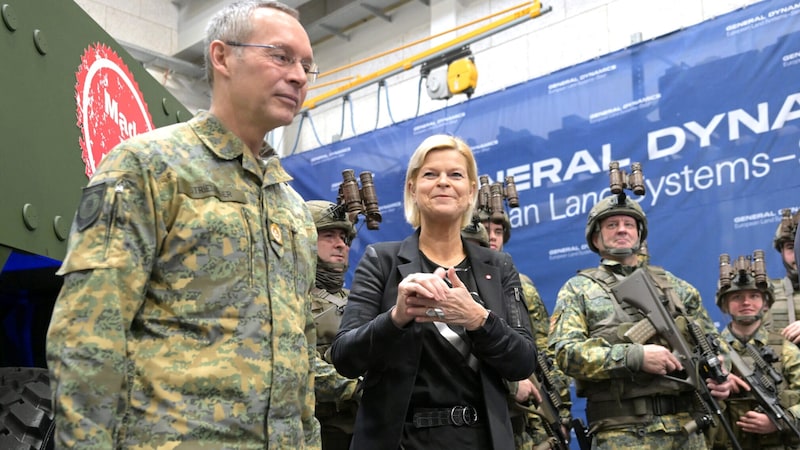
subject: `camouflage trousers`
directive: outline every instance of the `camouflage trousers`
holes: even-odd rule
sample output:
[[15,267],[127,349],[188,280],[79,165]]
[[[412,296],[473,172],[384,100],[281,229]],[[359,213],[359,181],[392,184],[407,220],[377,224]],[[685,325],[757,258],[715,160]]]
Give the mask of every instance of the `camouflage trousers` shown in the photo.
[[514,434],[515,450],[533,450],[535,445],[533,438],[527,431],[522,431]]
[[641,435],[635,428],[628,430],[611,430],[598,432],[593,439],[592,450],[641,450],[645,449],[652,450],[707,450],[704,435],[694,433],[687,435],[681,432],[672,433],[658,432],[653,432]]
[[536,450],[549,449],[553,447],[549,444],[550,438],[541,423],[541,418],[535,415],[530,415],[528,418],[528,425],[527,430],[520,432],[515,432],[514,438],[515,444],[515,450]]

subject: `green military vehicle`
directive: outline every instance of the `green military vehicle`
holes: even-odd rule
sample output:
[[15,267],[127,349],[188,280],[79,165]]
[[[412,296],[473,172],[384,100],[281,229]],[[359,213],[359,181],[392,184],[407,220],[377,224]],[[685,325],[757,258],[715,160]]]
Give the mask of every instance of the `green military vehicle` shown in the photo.
[[3,137],[0,149],[0,356],[0,449],[29,449],[52,448],[54,426],[49,382],[44,353],[46,334],[54,301],[62,283],[56,272],[65,254],[68,235],[81,192],[102,157],[119,141],[152,128],[187,120],[192,115],[174,97],[72,0],[0,0],[0,84],[3,88],[3,106],[0,110],[0,129]]

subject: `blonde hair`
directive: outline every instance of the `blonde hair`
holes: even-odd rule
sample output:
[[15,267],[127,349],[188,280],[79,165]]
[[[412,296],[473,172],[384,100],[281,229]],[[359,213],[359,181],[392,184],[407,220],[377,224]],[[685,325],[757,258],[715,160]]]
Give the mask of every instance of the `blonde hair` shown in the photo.
[[[467,175],[471,185],[477,187],[478,183],[478,176],[477,165],[472,151],[468,145],[458,137],[443,134],[431,135],[421,142],[410,158],[404,185],[404,211],[407,222],[415,228],[420,227],[420,213],[411,191],[411,185],[414,184],[424,160],[431,151],[438,150],[456,150],[466,159]],[[475,188],[470,206],[464,213],[461,221],[460,228],[467,226],[471,221],[474,205],[477,199],[478,190]]]

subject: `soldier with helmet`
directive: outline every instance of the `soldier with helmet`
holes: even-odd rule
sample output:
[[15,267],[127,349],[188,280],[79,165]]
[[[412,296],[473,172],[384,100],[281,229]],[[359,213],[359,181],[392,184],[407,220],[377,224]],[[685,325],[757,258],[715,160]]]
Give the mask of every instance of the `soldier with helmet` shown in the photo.
[[[721,274],[716,295],[716,304],[724,314],[730,315],[732,320],[721,333],[721,339],[729,345],[731,349],[741,356],[743,362],[752,368],[756,357],[760,359],[760,365],[766,363],[774,377],[764,377],[763,381],[777,392],[779,403],[793,417],[786,417],[796,423],[800,407],[800,349],[787,340],[776,330],[768,330],[762,325],[764,316],[774,304],[773,292],[766,279],[766,270],[762,250],[756,250],[751,257],[739,257],[732,267],[727,253],[720,256]],[[742,391],[728,397],[725,413],[730,423],[735,425],[734,430],[736,437],[742,448],[771,450],[797,448],[799,439],[791,432],[782,433],[758,405],[750,392]],[[716,433],[713,446],[720,449],[731,448],[726,433]]]
[[485,226],[480,221],[477,217],[473,217],[472,222],[463,228],[461,231],[462,238],[475,243],[483,247],[490,247],[488,233]]
[[[621,190],[597,202],[588,215],[584,236],[589,248],[600,256],[599,267],[580,271],[566,282],[559,291],[551,323],[549,345],[560,368],[575,381],[577,395],[586,398],[586,416],[593,441],[592,449],[640,448],[657,449],[706,449],[704,435],[684,432],[683,427],[694,421],[692,414],[697,410],[694,387],[663,376],[683,369],[683,365],[667,342],[656,334],[643,344],[633,343],[624,337],[624,331],[645,317],[641,312],[615,298],[611,288],[638,268],[644,270],[667,303],[667,308],[684,316],[701,327],[704,333],[717,335],[717,331],[703,306],[699,292],[693,286],[660,267],[643,263],[638,256],[641,244],[648,236],[647,217],[638,203]],[[711,395],[719,399],[725,399],[732,389],[738,389],[738,378],[730,377],[722,384],[706,379]]]
[[350,448],[357,407],[357,380],[349,379],[338,374],[330,362],[328,351],[338,330],[347,299],[348,290],[344,288],[344,278],[348,268],[350,245],[357,234],[355,228],[347,217],[344,205],[321,200],[306,201],[317,229],[317,260],[315,286],[311,291],[312,297],[312,309],[317,335],[317,354],[315,382],[316,405],[315,414],[321,425],[323,450],[345,450]]
[[791,210],[787,208],[782,210],[782,219],[776,230],[772,245],[780,255],[786,272],[784,277],[770,280],[775,299],[775,303],[769,310],[764,319],[764,326],[768,329],[780,332],[788,339],[796,344],[800,344],[800,298],[800,283],[799,283],[794,241],[800,219],[800,211],[792,215]]
[[[501,253],[505,245],[510,240],[512,227],[507,212],[502,209],[502,202],[485,205],[480,205],[480,197],[473,222],[478,221],[488,233],[488,247]],[[549,324],[549,314],[539,293],[529,276],[519,273],[526,306],[534,337],[538,348],[544,351],[547,347]],[[521,423],[522,416],[519,411],[512,411],[512,422],[515,427],[515,444],[517,450],[526,450],[543,443],[550,441],[551,437],[547,433],[540,417],[535,414],[528,414],[527,423]],[[563,433],[568,436],[567,424],[571,421],[571,401],[569,389],[569,379],[554,366],[554,378],[563,386],[558,393],[562,403],[561,415],[563,426]],[[525,404],[541,395],[530,380],[523,380],[517,383],[509,383],[509,390],[515,401]],[[495,213],[494,208],[500,208],[500,214]],[[507,180],[507,183],[513,183],[513,179]],[[502,192],[502,188],[495,191]]]

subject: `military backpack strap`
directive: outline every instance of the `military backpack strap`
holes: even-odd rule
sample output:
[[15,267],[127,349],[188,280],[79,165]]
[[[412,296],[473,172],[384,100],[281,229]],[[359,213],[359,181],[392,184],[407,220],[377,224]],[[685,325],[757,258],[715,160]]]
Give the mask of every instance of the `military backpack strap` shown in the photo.
[[796,321],[796,318],[793,291],[794,293],[794,288],[791,281],[788,276],[782,279],[784,294],[786,296],[787,304],[788,323],[790,324]]
[[314,296],[323,299],[337,306],[340,310],[344,308],[347,302],[347,298],[338,296],[329,292],[324,289],[317,287],[313,287],[310,292]]
[[593,268],[585,269],[578,271],[578,275],[586,277],[602,286],[609,298],[614,299],[616,304],[620,307],[625,314],[635,320],[634,318],[641,318],[641,314],[635,307],[619,301],[610,289],[615,286],[619,281],[615,274],[609,270],[599,267],[595,267]]
[[673,287],[666,278],[666,270],[659,266],[648,265],[647,270],[657,287],[666,297],[668,301],[667,307],[672,313],[676,312],[683,314],[687,311],[682,301],[675,292]]
[[770,364],[781,374],[783,374],[783,366],[782,361],[783,345],[786,339],[780,332],[772,330],[768,330],[767,346],[772,349],[772,353],[776,356],[776,360]]

